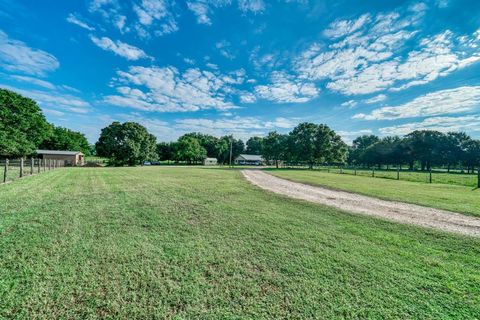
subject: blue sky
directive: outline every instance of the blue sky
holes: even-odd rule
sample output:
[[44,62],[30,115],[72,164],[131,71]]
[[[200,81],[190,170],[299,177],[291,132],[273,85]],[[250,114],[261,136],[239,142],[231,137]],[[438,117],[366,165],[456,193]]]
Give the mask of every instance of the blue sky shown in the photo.
[[272,130],[287,132],[300,122],[308,121],[327,124],[342,135],[347,142],[360,134],[402,135],[416,129],[461,130],[480,138],[480,2],[447,0],[415,1],[209,0],[172,1],[168,0],[90,0],[76,1],[0,0],[0,86],[19,92],[37,100],[51,123],[84,132],[91,142],[95,142],[101,128],[115,121],[137,121],[144,125],[162,141],[171,141],[186,132],[199,131],[216,135],[231,134],[244,139],[253,135],[263,135]]

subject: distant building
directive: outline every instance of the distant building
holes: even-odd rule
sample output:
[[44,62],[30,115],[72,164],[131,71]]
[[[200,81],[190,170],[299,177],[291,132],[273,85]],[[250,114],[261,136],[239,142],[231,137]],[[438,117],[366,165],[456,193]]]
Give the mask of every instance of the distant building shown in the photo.
[[204,158],[203,164],[206,166],[210,166],[217,165],[217,159],[215,158],[206,158],[205,160]]
[[75,166],[84,164],[84,157],[85,157],[83,153],[79,151],[71,151],[49,150],[36,150],[37,155],[42,159],[47,159],[65,161],[65,165]]
[[234,163],[238,165],[263,165],[264,160],[263,159],[261,155],[254,155],[242,154],[235,158]]

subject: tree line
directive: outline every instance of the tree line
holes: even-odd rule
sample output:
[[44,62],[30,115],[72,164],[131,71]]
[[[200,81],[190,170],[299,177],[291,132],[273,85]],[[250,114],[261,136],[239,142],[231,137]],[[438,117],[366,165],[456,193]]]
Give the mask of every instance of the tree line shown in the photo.
[[391,136],[380,138],[374,135],[364,135],[355,139],[349,151],[348,163],[354,165],[359,165],[369,167],[375,166],[379,167],[384,166],[398,166],[407,165],[411,171],[417,166],[423,171],[431,170],[434,167],[445,167],[449,172],[452,167],[459,167],[466,168],[468,172],[473,172],[476,166],[480,166],[480,140],[473,139],[468,135],[462,132],[452,132],[444,133],[432,130],[417,130],[408,134],[403,137]]
[[90,154],[91,148],[84,134],[66,128],[54,126],[47,121],[38,104],[33,100],[22,96],[9,90],[0,89],[0,157],[5,158],[25,157],[26,156],[34,155],[37,149],[81,151],[86,155]]
[[162,142],[157,145],[157,151],[158,159],[162,161],[185,161],[189,163],[197,163],[202,161],[207,157],[216,158],[220,164],[227,164],[230,160],[230,146],[232,150],[232,160],[242,153],[261,155],[267,162],[278,165],[280,161],[303,163],[307,164],[311,167],[318,163],[342,163],[346,161],[348,148],[339,135],[325,125],[319,125],[311,123],[301,123],[288,134],[281,134],[275,131],[271,132],[265,137],[251,137],[245,144],[242,140],[236,139],[231,136],[216,137],[211,135],[194,132],[183,135],[176,142]]
[[94,146],[90,146],[83,133],[50,124],[35,101],[8,90],[0,89],[0,157],[22,157],[34,154],[36,149],[64,150],[80,151],[87,155],[93,153],[99,156],[108,157],[111,165],[135,165],[154,160],[165,161],[184,162],[190,164],[200,163],[207,157],[216,158],[220,164],[230,163],[230,149],[233,161],[240,153],[261,155],[269,163],[278,166],[280,162],[313,166],[323,164],[346,164],[368,167],[395,166],[407,166],[412,170],[417,166],[422,170],[429,170],[433,167],[443,167],[448,170],[460,166],[471,172],[480,165],[480,140],[476,140],[462,132],[452,132],[444,133],[432,130],[416,130],[402,137],[392,136],[381,138],[374,135],[366,135],[356,138],[350,147],[345,144],[337,133],[324,124],[302,123],[285,135],[274,131],[269,133],[264,137],[252,137],[245,142],[230,135],[220,137],[196,132],[185,134],[175,141],[157,143],[154,135],[150,134],[146,128],[135,122],[114,122],[102,130],[98,141]]

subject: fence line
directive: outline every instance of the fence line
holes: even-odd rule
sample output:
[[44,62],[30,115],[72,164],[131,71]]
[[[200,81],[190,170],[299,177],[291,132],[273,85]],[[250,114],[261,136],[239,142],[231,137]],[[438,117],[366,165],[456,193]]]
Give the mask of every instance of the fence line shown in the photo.
[[[449,172],[445,171],[431,169],[427,171],[409,170],[402,169],[398,166],[387,169],[369,168],[353,166],[323,165],[319,166],[314,166],[313,169],[319,171],[323,171],[328,173],[332,173],[377,178],[417,182],[434,183],[461,185],[480,188],[480,168],[470,173]],[[308,166],[304,164],[296,164],[284,163],[283,168],[308,168]]]
[[10,159],[0,160],[0,170],[3,170],[3,175],[0,183],[5,183],[28,176],[43,173],[48,171],[57,169],[65,166],[65,160],[48,159],[32,158],[27,159],[23,158],[19,159]]

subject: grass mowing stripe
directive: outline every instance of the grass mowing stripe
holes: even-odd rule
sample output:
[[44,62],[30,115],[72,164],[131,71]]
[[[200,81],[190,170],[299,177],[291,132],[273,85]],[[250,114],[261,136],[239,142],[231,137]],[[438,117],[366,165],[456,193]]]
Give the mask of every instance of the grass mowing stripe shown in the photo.
[[[480,240],[473,239],[347,214],[336,210],[281,197],[260,190],[244,181],[238,171],[192,168],[74,168],[12,183],[0,190],[0,221],[17,228],[0,235],[0,317],[39,318],[174,318],[360,318],[474,318],[480,316],[480,279],[478,273],[480,265]],[[16,195],[17,187],[23,191]]]

